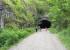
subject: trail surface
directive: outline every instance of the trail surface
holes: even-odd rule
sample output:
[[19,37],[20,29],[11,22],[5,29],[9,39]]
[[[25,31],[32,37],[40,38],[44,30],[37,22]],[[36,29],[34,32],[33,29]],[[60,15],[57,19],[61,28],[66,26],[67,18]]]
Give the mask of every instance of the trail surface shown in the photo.
[[24,39],[16,45],[10,48],[9,50],[67,50],[57,37],[58,36],[54,36],[56,35],[50,33],[49,31],[42,30],[39,32],[35,33],[28,37]]

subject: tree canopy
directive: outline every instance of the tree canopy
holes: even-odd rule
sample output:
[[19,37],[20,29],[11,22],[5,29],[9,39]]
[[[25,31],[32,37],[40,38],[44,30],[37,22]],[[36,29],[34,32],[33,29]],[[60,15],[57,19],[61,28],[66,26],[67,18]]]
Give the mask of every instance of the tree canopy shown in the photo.
[[[21,24],[24,28],[24,24],[26,27],[26,25],[30,26],[31,24],[31,26],[35,24],[36,23],[37,23],[38,18],[42,16],[48,16],[53,24],[52,23],[53,27],[56,27],[58,29],[66,28],[70,25],[69,21],[70,23],[70,13],[69,15],[70,11],[69,8],[70,10],[70,3],[69,2],[70,0],[59,0],[61,1],[57,0],[3,0],[3,1],[5,12],[4,12],[6,17],[6,21],[10,23],[10,22],[13,23],[13,20],[15,24],[21,26]],[[13,15],[10,15],[11,14]]]

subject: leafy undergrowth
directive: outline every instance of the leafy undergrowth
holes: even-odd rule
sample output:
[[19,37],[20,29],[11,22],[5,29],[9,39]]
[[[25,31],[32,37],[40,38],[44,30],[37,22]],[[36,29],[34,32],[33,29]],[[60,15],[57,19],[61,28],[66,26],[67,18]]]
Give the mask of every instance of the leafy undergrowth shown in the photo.
[[52,33],[57,34],[59,38],[68,50],[70,50],[70,28],[64,29],[60,31],[57,30],[53,28],[49,29]]
[[[6,50],[11,46],[14,44],[18,43],[20,39],[24,38],[33,33],[34,32],[34,28],[27,28],[25,29],[6,29],[0,30],[0,50]],[[50,30],[50,31],[57,34],[58,35],[59,35],[60,40],[63,42],[68,49],[69,50],[70,50],[70,29],[64,29],[64,30],[59,32],[55,29],[52,28],[48,30]]]
[[61,32],[59,32],[59,37],[63,43],[64,43],[68,50],[70,50],[70,29],[66,29]]
[[11,46],[16,43],[21,39],[26,37],[34,32],[34,29],[32,28],[27,28],[25,29],[4,29],[1,31],[0,32],[0,50],[6,50]]

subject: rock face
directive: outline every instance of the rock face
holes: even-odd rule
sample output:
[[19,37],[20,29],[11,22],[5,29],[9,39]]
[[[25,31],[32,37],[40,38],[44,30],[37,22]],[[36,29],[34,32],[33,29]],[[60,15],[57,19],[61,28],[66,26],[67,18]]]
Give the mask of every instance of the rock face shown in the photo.
[[56,36],[52,34],[47,30],[47,31],[44,29],[42,29],[42,30],[36,33],[35,33],[21,41],[20,43],[15,46],[14,46],[8,50],[66,50],[66,49]]
[[4,26],[4,19],[2,15],[4,14],[2,14],[3,10],[3,7],[4,9],[3,4],[3,0],[0,0],[0,28],[3,28]]

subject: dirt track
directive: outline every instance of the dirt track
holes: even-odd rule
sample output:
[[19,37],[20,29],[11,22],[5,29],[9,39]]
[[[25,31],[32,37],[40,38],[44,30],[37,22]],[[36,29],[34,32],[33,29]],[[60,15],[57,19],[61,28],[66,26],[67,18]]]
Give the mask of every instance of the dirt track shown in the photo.
[[10,48],[9,50],[66,50],[66,49],[60,41],[55,35],[50,33],[50,32],[43,30],[41,31],[36,33],[26,38],[16,45]]

